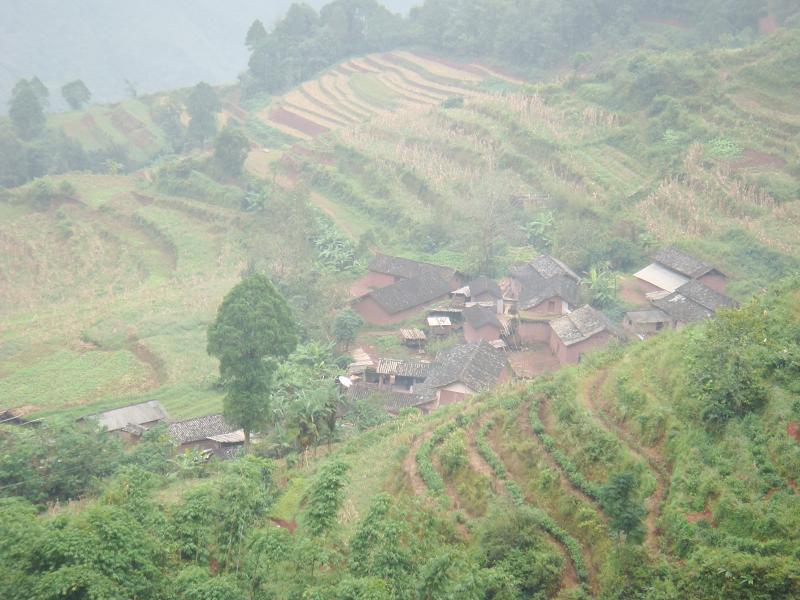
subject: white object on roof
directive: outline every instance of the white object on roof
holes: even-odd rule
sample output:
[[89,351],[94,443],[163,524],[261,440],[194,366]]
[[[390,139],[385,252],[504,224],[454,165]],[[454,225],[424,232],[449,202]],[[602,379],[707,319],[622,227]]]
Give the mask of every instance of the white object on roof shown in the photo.
[[338,376],[338,381],[343,387],[347,389],[351,387],[353,383],[351,378],[346,376]]
[[652,263],[635,274],[635,277],[669,292],[673,292],[689,281],[687,278],[657,263]]
[[451,326],[451,321],[449,317],[428,317],[427,322],[430,327],[447,327]]
[[489,344],[495,348],[500,349],[506,349],[507,345],[505,341],[501,339],[496,339],[498,340],[489,341]]

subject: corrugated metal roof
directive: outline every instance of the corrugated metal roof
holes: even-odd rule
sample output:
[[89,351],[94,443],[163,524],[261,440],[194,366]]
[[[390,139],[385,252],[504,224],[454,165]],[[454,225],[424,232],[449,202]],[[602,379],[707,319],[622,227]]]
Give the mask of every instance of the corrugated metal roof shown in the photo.
[[130,425],[141,425],[147,423],[165,420],[168,417],[165,411],[158,401],[147,401],[147,402],[136,404],[112,410],[88,417],[94,419],[103,427],[110,431],[116,431],[121,430]]
[[405,329],[401,328],[400,333],[402,338],[407,341],[423,341],[427,340],[425,332],[419,329]]
[[634,276],[644,281],[669,292],[673,292],[690,280],[688,278],[657,263],[652,263],[636,273]]
[[446,327],[452,325],[451,321],[449,317],[438,317],[428,316],[427,321],[428,325],[432,327]]
[[233,432],[222,434],[210,436],[207,438],[213,441],[220,443],[229,444],[244,443],[245,440],[244,431],[242,428]]
[[419,378],[423,378],[427,377],[431,367],[431,363],[422,361],[409,361],[394,359],[380,358],[376,368],[376,374],[386,375],[390,375]]

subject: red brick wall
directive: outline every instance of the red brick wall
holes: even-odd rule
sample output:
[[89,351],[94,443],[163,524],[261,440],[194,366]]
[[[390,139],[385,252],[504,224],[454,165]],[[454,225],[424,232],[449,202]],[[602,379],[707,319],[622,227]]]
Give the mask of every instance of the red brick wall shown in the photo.
[[465,321],[463,328],[464,339],[465,338],[467,342],[476,342],[482,340],[491,341],[500,339],[500,331],[497,327],[490,325],[486,325],[480,328],[475,328]]
[[698,281],[711,289],[720,293],[724,293],[726,286],[726,277],[719,273],[713,271],[699,278]]
[[522,343],[534,343],[547,342],[550,337],[550,329],[548,321],[520,321],[517,330],[517,335]]
[[[560,316],[563,314],[562,309],[562,299],[558,297],[554,297],[546,300],[534,307],[519,312],[523,315],[540,316]],[[553,302],[552,309],[549,302]]]
[[392,315],[386,312],[379,304],[369,297],[365,297],[354,302],[352,307],[368,324],[384,326],[399,323],[407,320],[413,317],[422,315],[426,307],[439,302],[447,296],[443,296],[429,304],[420,306]]
[[554,332],[551,336],[550,345],[551,350],[557,357],[562,365],[578,363],[581,355],[594,349],[607,345],[610,340],[613,336],[609,333],[604,331],[593,336],[587,340],[570,346],[565,346]]
[[453,391],[445,390],[439,390],[439,406],[445,406],[459,402],[463,401],[467,397],[465,394]]

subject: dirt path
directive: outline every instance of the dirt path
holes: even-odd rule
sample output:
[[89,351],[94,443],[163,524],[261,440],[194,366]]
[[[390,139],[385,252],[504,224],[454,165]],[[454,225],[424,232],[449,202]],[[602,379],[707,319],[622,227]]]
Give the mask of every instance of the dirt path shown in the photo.
[[657,524],[661,509],[661,505],[665,497],[668,486],[668,470],[664,459],[655,449],[640,445],[632,437],[625,427],[614,420],[607,412],[608,408],[603,402],[601,390],[608,376],[608,369],[603,369],[586,387],[582,396],[583,405],[592,415],[604,430],[618,438],[635,457],[646,463],[656,479],[656,488],[646,502],[647,515],[646,522],[646,536],[645,543],[649,551],[654,554],[659,552],[658,539],[660,534]]
[[[548,533],[542,530],[545,535],[556,545],[564,560],[564,570],[561,583],[561,590],[577,588],[582,587],[578,577],[575,565],[571,558],[567,548],[562,542]],[[508,478],[517,481],[508,465],[504,465]],[[494,472],[479,454],[477,457],[480,462],[494,474]],[[587,553],[584,548],[584,560],[587,566],[591,571],[591,563],[585,560]],[[493,451],[502,462],[501,455],[494,446]],[[502,489],[502,494],[506,493],[503,483],[497,480]],[[520,415],[524,415],[526,412],[524,405],[520,410]],[[487,442],[492,446],[491,438],[487,435]],[[487,414],[481,421],[487,420],[491,416]],[[549,514],[549,512],[541,507],[536,507],[544,512]],[[526,504],[531,504],[529,500],[525,499]],[[590,578],[594,577],[593,573]]]
[[413,438],[407,454],[403,461],[402,466],[411,486],[413,492],[415,496],[420,496],[426,493],[427,487],[419,474],[416,459],[417,452],[424,441],[432,434],[428,431]]
[[492,414],[488,412],[473,421],[467,430],[467,441],[466,448],[468,461],[471,469],[477,473],[490,479],[492,491],[497,494],[505,494],[505,487],[492,468],[483,458],[480,454],[477,448],[476,436],[478,431],[486,422],[492,418]]

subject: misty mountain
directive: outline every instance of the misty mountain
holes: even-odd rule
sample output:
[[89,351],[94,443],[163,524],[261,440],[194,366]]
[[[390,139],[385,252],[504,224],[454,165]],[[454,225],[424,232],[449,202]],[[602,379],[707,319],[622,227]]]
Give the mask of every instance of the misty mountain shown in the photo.
[[[268,27],[279,19],[293,0],[235,0],[223,3],[215,0],[144,0],[135,3],[116,0],[6,0],[0,4],[0,112],[5,112],[11,89],[18,79],[36,75],[50,88],[52,109],[63,108],[59,87],[70,80],[82,79],[91,90],[93,102],[115,101],[127,95],[127,79],[141,93],[191,85],[201,80],[217,84],[236,81],[236,75],[247,67],[248,53],[243,44],[247,28],[257,17]],[[405,11],[416,3],[412,0],[389,0],[384,3],[395,12]],[[309,0],[309,4],[318,7],[324,4],[324,0]]]

